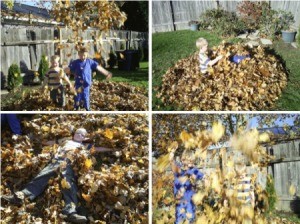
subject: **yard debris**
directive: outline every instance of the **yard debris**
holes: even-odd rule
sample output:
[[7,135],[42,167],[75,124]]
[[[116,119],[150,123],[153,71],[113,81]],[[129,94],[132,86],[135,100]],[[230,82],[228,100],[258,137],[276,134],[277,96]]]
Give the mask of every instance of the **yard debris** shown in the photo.
[[[98,110],[105,111],[111,111],[115,110],[120,111],[146,111],[148,108],[148,101],[147,94],[145,90],[141,88],[128,85],[129,84],[114,82],[104,82],[94,81],[91,90],[90,102],[91,106],[91,110],[98,111]],[[21,99],[12,101],[10,105],[0,109],[7,111],[29,111],[36,110],[34,111],[43,110],[49,111],[66,110],[74,110],[74,102],[72,93],[66,95],[66,108],[61,108],[57,106],[51,101],[49,92],[44,90],[36,89],[26,93],[23,91]]]
[[[22,136],[13,142],[9,131],[1,131],[1,138],[3,142],[1,148],[1,195],[11,194],[11,190],[18,191],[36,175],[50,161],[52,156],[57,150],[58,145],[41,147],[41,142],[52,140],[56,138],[72,138],[72,132],[81,126],[87,129],[96,146],[100,146],[123,149],[120,151],[97,154],[93,154],[93,147],[90,153],[83,149],[76,152],[69,158],[72,162],[74,171],[78,179],[78,194],[81,205],[84,209],[81,211],[94,223],[148,223],[148,123],[145,115],[94,115],[90,114],[84,115],[62,115],[58,114],[52,115],[46,115],[36,115],[29,121],[23,121],[24,131],[27,136]],[[63,223],[62,209],[64,205],[61,193],[61,187],[66,188],[70,187],[64,179],[57,177],[51,179],[44,193],[33,202],[26,200],[25,204],[20,207],[9,205],[2,201],[1,214],[2,221],[8,223]]]
[[[256,48],[250,48],[241,44],[234,45],[226,43],[223,43],[213,50],[211,57],[212,59],[219,55],[224,56],[218,64],[208,69],[209,75],[201,75],[199,68],[198,52],[187,58],[178,61],[175,66],[168,69],[162,80],[162,85],[157,96],[166,105],[174,105],[183,110],[203,110],[207,111],[226,110],[236,111],[245,110],[261,110],[270,109],[274,107],[276,101],[279,97],[287,84],[287,73],[281,61],[267,49],[260,46]],[[231,62],[230,57],[234,55],[248,55],[252,58],[243,60],[238,64]]]
[[[179,149],[192,150],[197,158],[196,166],[202,170],[206,175],[206,180],[198,184],[192,201],[196,204],[196,218],[195,223],[259,223],[263,224],[272,223],[294,223],[279,217],[265,216],[268,206],[268,194],[259,183],[257,180],[259,172],[267,177],[267,171],[266,167],[273,158],[264,151],[258,142],[264,142],[269,140],[269,136],[265,133],[260,134],[257,130],[240,130],[232,137],[231,144],[232,150],[223,148],[217,151],[213,150],[208,150],[208,147],[215,143],[216,139],[220,139],[224,133],[223,126],[219,123],[214,123],[212,130],[201,130],[190,133],[182,131],[180,135],[174,138],[179,140],[176,142]],[[168,167],[171,164],[168,157],[170,145],[176,144],[172,142],[164,148],[164,152],[153,164],[153,198],[154,224],[175,223],[175,212],[176,198],[172,195],[173,189],[174,176]],[[247,167],[247,173],[251,175],[251,181],[254,187],[256,197],[255,202],[255,210],[250,206],[246,206],[237,200],[237,188],[238,180],[235,168],[241,161],[246,164],[251,165]],[[294,193],[294,188],[290,187],[290,194]],[[253,143],[248,143],[244,147],[245,141],[253,141]],[[232,156],[234,152],[242,156]],[[179,156],[182,150],[176,152]]]

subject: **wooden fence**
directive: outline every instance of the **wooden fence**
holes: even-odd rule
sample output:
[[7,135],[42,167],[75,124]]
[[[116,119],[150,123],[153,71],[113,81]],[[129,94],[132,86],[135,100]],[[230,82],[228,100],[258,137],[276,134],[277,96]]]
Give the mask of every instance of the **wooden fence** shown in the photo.
[[[13,63],[18,64],[21,68],[21,72],[25,73],[29,70],[38,70],[39,62],[43,54],[49,57],[55,54],[59,54],[61,58],[61,63],[66,65],[73,59],[78,58],[77,52],[74,47],[74,43],[72,43],[72,30],[64,28],[62,29],[34,27],[1,27],[1,71],[6,77],[7,75],[9,66]],[[100,37],[100,31],[93,29],[89,29],[82,34],[83,42],[89,46],[89,54],[92,58],[101,51],[101,55],[104,60],[107,61],[109,57],[110,50],[113,49],[114,51],[118,50],[133,49],[137,50],[143,44],[147,43],[148,39],[148,33],[118,30],[114,30],[104,33]],[[62,49],[58,47],[62,45]]]
[[[154,0],[152,3],[152,33],[161,32],[172,31],[177,30],[188,29],[188,22],[192,20],[198,20],[202,13],[209,9],[215,9],[219,6],[226,10],[235,12],[238,3],[243,0],[233,1],[169,1],[158,1]],[[283,1],[269,1],[272,9],[278,10],[291,11],[295,18],[294,28],[298,28],[300,24],[300,1],[290,1],[287,0]]]
[[[296,141],[291,141],[274,145],[272,147],[268,147],[268,151],[276,157],[275,161],[269,166],[268,171],[274,178],[276,192],[278,197],[277,209],[287,211],[293,211],[300,214],[300,151],[300,140],[294,140]],[[289,191],[291,185],[295,186],[297,196],[292,196]]]
[[[300,213],[300,150],[299,148],[300,144],[300,140],[292,140],[286,142],[278,143],[271,146],[264,146],[268,153],[275,156],[275,158],[272,163],[268,167],[263,169],[259,168],[247,167],[247,173],[257,175],[257,183],[265,189],[267,178],[267,174],[273,175],[275,187],[278,199],[276,206],[276,209],[291,212]],[[219,155],[220,151],[219,149],[209,150],[205,164],[205,166],[200,168],[206,173],[210,174],[209,173],[214,170],[221,165],[225,169],[226,169],[229,156],[235,161],[243,157],[240,152],[236,151],[232,151],[232,148],[226,147],[226,153],[222,157],[221,161]],[[296,190],[295,196],[290,195],[289,188],[293,185]]]

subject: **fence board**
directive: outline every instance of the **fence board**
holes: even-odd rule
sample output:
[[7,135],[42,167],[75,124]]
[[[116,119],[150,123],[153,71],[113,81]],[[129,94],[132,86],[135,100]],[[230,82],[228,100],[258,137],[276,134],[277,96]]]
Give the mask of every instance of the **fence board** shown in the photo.
[[[16,63],[23,66],[22,73],[25,67],[31,70],[38,70],[39,62],[43,53],[49,58],[54,54],[60,40],[64,48],[60,50],[61,62],[65,64],[65,66],[73,59],[79,58],[74,44],[70,42],[72,38],[72,29],[62,28],[58,31],[51,27],[47,28],[35,27],[21,27],[17,28],[9,26],[5,26],[1,28],[1,43],[2,47],[1,56],[1,70],[6,77],[7,75],[9,66],[13,63]],[[94,58],[96,52],[100,52],[104,60],[108,60],[111,47],[114,51],[119,50],[126,50],[126,43],[130,42],[130,46],[134,49],[138,49],[140,45],[141,41],[148,40],[148,33],[134,32],[123,30],[112,30],[104,33],[100,37],[100,31],[95,29],[88,29],[83,34],[83,42],[89,46],[89,54],[91,58]],[[54,37],[58,37],[55,44]],[[97,41],[93,43],[93,39]]]
[[[152,33],[159,32],[174,31],[174,25],[176,30],[188,29],[188,22],[191,20],[198,20],[202,13],[209,9],[217,9],[217,1],[152,1],[152,22],[153,24]],[[291,11],[295,18],[294,28],[298,28],[300,24],[300,1],[290,1],[287,0],[283,1],[270,1],[270,5],[272,9],[279,10]],[[219,5],[224,9],[232,12],[236,12],[236,8],[239,2],[243,0],[239,0],[237,1],[219,1]],[[174,16],[174,22],[172,19],[172,13]],[[172,11],[171,5],[172,3],[173,9]]]

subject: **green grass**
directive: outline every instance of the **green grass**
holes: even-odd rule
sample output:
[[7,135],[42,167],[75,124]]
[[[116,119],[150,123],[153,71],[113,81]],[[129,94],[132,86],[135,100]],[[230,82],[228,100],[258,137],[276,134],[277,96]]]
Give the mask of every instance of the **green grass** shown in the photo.
[[269,215],[267,215],[267,217],[274,218],[278,217],[286,220],[287,221],[295,223],[300,223],[300,216],[294,213],[279,211],[275,211],[275,212]]
[[276,110],[282,110],[293,111],[300,110],[300,49],[293,48],[290,44],[287,44],[282,41],[278,41],[274,43],[274,48],[277,54],[280,55],[285,62],[286,63],[286,67],[289,71],[288,84],[286,88],[283,92],[276,105]]
[[[115,82],[125,82],[131,85],[135,86],[142,87],[148,90],[148,62],[140,62],[140,68],[134,71],[121,71],[117,69],[119,68],[109,69],[108,70],[113,73],[113,76],[111,80]],[[99,75],[96,76],[95,79],[100,80],[104,80],[105,78],[104,76],[99,74]]]
[[[163,76],[166,72],[168,68],[173,66],[178,60],[185,58],[197,51],[195,44],[196,38],[203,37],[207,39],[210,47],[218,45],[222,40],[221,38],[214,34],[207,31],[196,31],[184,30],[182,31],[170,32],[153,34],[152,43],[153,67],[152,82],[153,80],[152,100],[153,110],[179,110],[183,108],[177,108],[171,105],[164,106],[160,99],[156,98],[157,91],[157,87],[161,86]],[[300,60],[300,50],[294,48],[290,45],[286,44],[281,41],[275,41],[273,47],[275,51],[286,63],[286,67],[289,72],[289,77],[288,84],[276,104],[273,110],[290,111],[300,110]],[[227,42],[236,43],[242,41],[236,38],[232,38],[230,39],[226,39]]]
[[[162,82],[162,77],[165,73],[169,67],[171,67],[179,60],[187,57],[197,51],[196,45],[195,44],[197,39],[200,37],[207,39],[210,47],[218,45],[222,40],[218,36],[205,31],[198,31],[182,30],[182,31],[159,33],[153,34],[152,39],[152,59],[153,57],[152,80],[153,89],[152,93],[153,105],[153,110],[177,110],[179,109],[172,106],[164,106],[160,100],[161,99],[156,98],[157,91],[156,90],[157,87],[161,86]],[[237,39],[231,39],[226,41],[235,42],[240,41]]]

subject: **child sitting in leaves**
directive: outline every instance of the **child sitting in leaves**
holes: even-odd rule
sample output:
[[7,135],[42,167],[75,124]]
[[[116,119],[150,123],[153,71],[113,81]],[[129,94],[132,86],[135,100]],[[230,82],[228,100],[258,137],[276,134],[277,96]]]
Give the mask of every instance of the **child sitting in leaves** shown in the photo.
[[[66,184],[70,187],[62,187],[61,191],[65,202],[65,206],[62,213],[66,216],[66,220],[70,222],[77,223],[86,223],[87,219],[86,217],[77,213],[78,206],[78,202],[77,193],[78,192],[75,180],[75,177],[69,157],[69,153],[73,153],[77,149],[84,147],[83,141],[88,140],[87,135],[87,131],[83,128],[78,128],[75,132],[73,140],[67,140],[60,143],[57,152],[54,157],[51,161],[31,182],[27,184],[23,190],[13,193],[13,195],[3,196],[2,195],[2,199],[12,204],[20,206],[20,205],[24,204],[25,197],[28,197],[30,201],[34,200],[37,197],[44,191],[48,184],[50,178],[57,176],[58,172],[66,181]],[[103,147],[93,147],[93,151],[98,152],[102,152],[113,151],[114,149],[107,148]],[[44,144],[47,145],[52,145],[56,143],[55,141],[49,141]],[[88,149],[91,149],[93,146],[89,145]]]
[[176,202],[176,207],[175,216],[176,218],[175,223],[187,223],[185,222],[191,223],[195,221],[195,215],[196,209],[195,205],[192,200],[194,193],[195,195],[195,190],[197,181],[202,180],[204,175],[198,168],[194,167],[195,157],[194,153],[190,150],[186,150],[183,152],[181,162],[182,162],[181,166],[174,161],[174,157],[175,149],[170,154],[170,160],[172,168],[174,175],[174,194]]
[[207,55],[208,44],[207,40],[203,38],[198,38],[196,42],[196,45],[199,50],[199,54],[200,70],[202,74],[207,74],[207,72],[208,66],[212,66],[216,64],[216,63],[224,56],[220,55],[211,61],[210,59]]
[[64,107],[66,103],[65,96],[65,90],[62,79],[63,80],[67,82],[67,83],[70,87],[72,92],[74,92],[74,89],[69,79],[64,72],[62,68],[59,67],[59,63],[60,57],[57,55],[55,55],[51,57],[51,65],[50,69],[45,76],[44,84],[44,88],[46,85],[50,87],[50,97],[54,103],[60,106],[60,107]]

